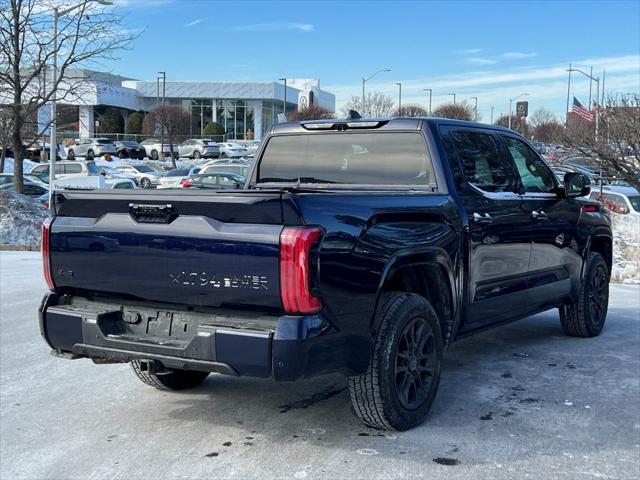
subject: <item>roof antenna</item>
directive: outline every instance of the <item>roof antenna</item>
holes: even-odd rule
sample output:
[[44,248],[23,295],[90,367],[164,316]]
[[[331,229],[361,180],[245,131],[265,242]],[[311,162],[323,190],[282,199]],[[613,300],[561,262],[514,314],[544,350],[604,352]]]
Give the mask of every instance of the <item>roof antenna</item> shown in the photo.
[[355,119],[359,119],[363,118],[361,116],[356,110],[350,109],[347,116],[347,119],[351,120]]

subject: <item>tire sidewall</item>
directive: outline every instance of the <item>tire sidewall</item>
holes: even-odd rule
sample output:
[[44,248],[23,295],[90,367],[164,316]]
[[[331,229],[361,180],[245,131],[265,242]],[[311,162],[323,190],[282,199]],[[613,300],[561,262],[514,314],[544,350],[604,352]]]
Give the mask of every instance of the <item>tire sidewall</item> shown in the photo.
[[142,188],[146,189],[151,188],[151,182],[147,177],[143,177],[140,182]]
[[583,287],[582,298],[585,317],[586,322],[586,326],[590,334],[595,336],[600,334],[604,327],[608,309],[609,289],[609,285],[608,280],[605,285],[606,297],[606,303],[604,309],[603,317],[596,324],[591,317],[591,309],[589,303],[589,299],[591,291],[591,277],[598,268],[604,268],[605,275],[608,279],[608,268],[604,259],[600,254],[592,253],[590,255]]
[[[408,297],[399,307],[393,311],[394,317],[393,321],[386,325],[381,325],[382,342],[380,354],[376,359],[379,363],[381,394],[385,413],[392,426],[398,430],[406,430],[422,423],[437,393],[442,365],[443,349],[442,335],[437,315],[429,303],[422,297],[412,294],[407,294]],[[396,353],[401,334],[408,323],[417,317],[425,319],[433,331],[436,351],[436,364],[430,390],[423,404],[415,410],[408,410],[403,407],[396,393],[395,380],[395,369]]]

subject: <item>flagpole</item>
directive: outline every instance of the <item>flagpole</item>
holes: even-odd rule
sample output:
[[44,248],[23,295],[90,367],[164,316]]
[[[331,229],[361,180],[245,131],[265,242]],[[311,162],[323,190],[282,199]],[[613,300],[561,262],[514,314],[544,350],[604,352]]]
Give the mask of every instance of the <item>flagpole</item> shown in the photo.
[[568,73],[569,71],[568,81],[567,96],[566,109],[566,113],[565,128],[569,129],[568,128],[568,123],[569,103],[570,91],[571,79],[572,65],[570,62]]
[[589,95],[588,108],[591,109],[593,105],[592,104],[592,93],[593,73],[593,67],[590,67],[590,78]]

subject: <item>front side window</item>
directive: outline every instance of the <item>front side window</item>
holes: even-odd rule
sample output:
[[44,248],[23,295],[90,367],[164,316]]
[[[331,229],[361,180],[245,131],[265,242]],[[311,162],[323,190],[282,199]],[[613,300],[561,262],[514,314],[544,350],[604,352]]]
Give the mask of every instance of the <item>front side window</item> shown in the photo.
[[517,173],[511,161],[500,155],[497,145],[492,135],[484,133],[467,131],[452,131],[448,136],[455,149],[467,182],[486,192],[510,192],[517,193],[518,189]]
[[257,183],[278,182],[322,183],[373,185],[418,185],[435,188],[436,184],[433,168],[425,140],[420,133],[406,132],[347,133],[332,132],[317,134],[308,134],[272,137],[267,144],[259,164]]
[[510,136],[500,135],[500,137],[508,151],[518,171],[525,193],[552,193],[556,187],[554,180],[554,174],[532,149],[519,139]]

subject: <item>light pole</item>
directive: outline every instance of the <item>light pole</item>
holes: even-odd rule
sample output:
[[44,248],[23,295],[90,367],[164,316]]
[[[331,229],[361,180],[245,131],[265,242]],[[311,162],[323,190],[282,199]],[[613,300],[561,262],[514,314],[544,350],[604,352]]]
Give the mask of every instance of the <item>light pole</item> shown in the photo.
[[475,97],[470,97],[470,98],[475,100],[474,117],[474,121],[477,121],[478,119],[478,98],[477,96]]
[[164,150],[164,131],[166,119],[166,112],[164,108],[165,101],[165,97],[166,89],[165,91],[166,76],[166,72],[162,71],[163,72],[158,72],[157,83],[162,78],[161,109],[161,132],[160,147],[159,158],[161,161],[165,161]]
[[395,85],[397,85],[399,87],[398,106],[398,116],[402,116],[402,86],[401,82],[396,82]]
[[287,78],[279,78],[279,81],[283,81],[284,83],[284,88],[283,107],[283,114],[287,115],[286,114],[286,110],[287,90]]
[[512,102],[522,97],[530,95],[528,93],[524,93],[519,95],[514,98],[509,99],[509,113],[508,128],[511,129],[512,117]]
[[[53,193],[53,183],[55,179],[55,163],[57,156],[56,120],[57,84],[57,64],[58,42],[58,22],[59,18],[68,14],[74,10],[83,7],[92,2],[98,3],[104,5],[112,5],[112,2],[108,0],[86,0],[76,5],[59,11],[59,7],[54,7],[53,12],[53,44],[52,42],[53,53],[52,64],[53,62],[52,77],[51,114],[50,138],[49,179],[49,206],[53,211],[53,203],[52,199]],[[44,152],[46,145],[43,145],[43,152]]]
[[365,83],[377,75],[377,74],[385,72],[389,72],[392,70],[388,68],[386,68],[377,71],[368,77],[367,78],[363,77],[362,80],[362,115],[365,115],[365,106],[366,108],[365,99]]
[[432,108],[432,89],[430,88],[424,88],[423,91],[428,91],[429,93],[429,104],[428,115],[431,116]]
[[[590,75],[579,69],[569,67],[569,73],[574,71],[578,72],[582,74],[591,80],[596,82],[596,86],[595,123],[595,137],[596,143],[598,139],[599,127],[599,106],[600,84],[600,77],[594,77]],[[589,109],[591,109],[591,105],[589,105]]]
[[490,125],[491,124],[493,124],[494,106],[491,106]]
[[447,95],[453,96],[453,104],[456,105],[456,93],[450,93]]

